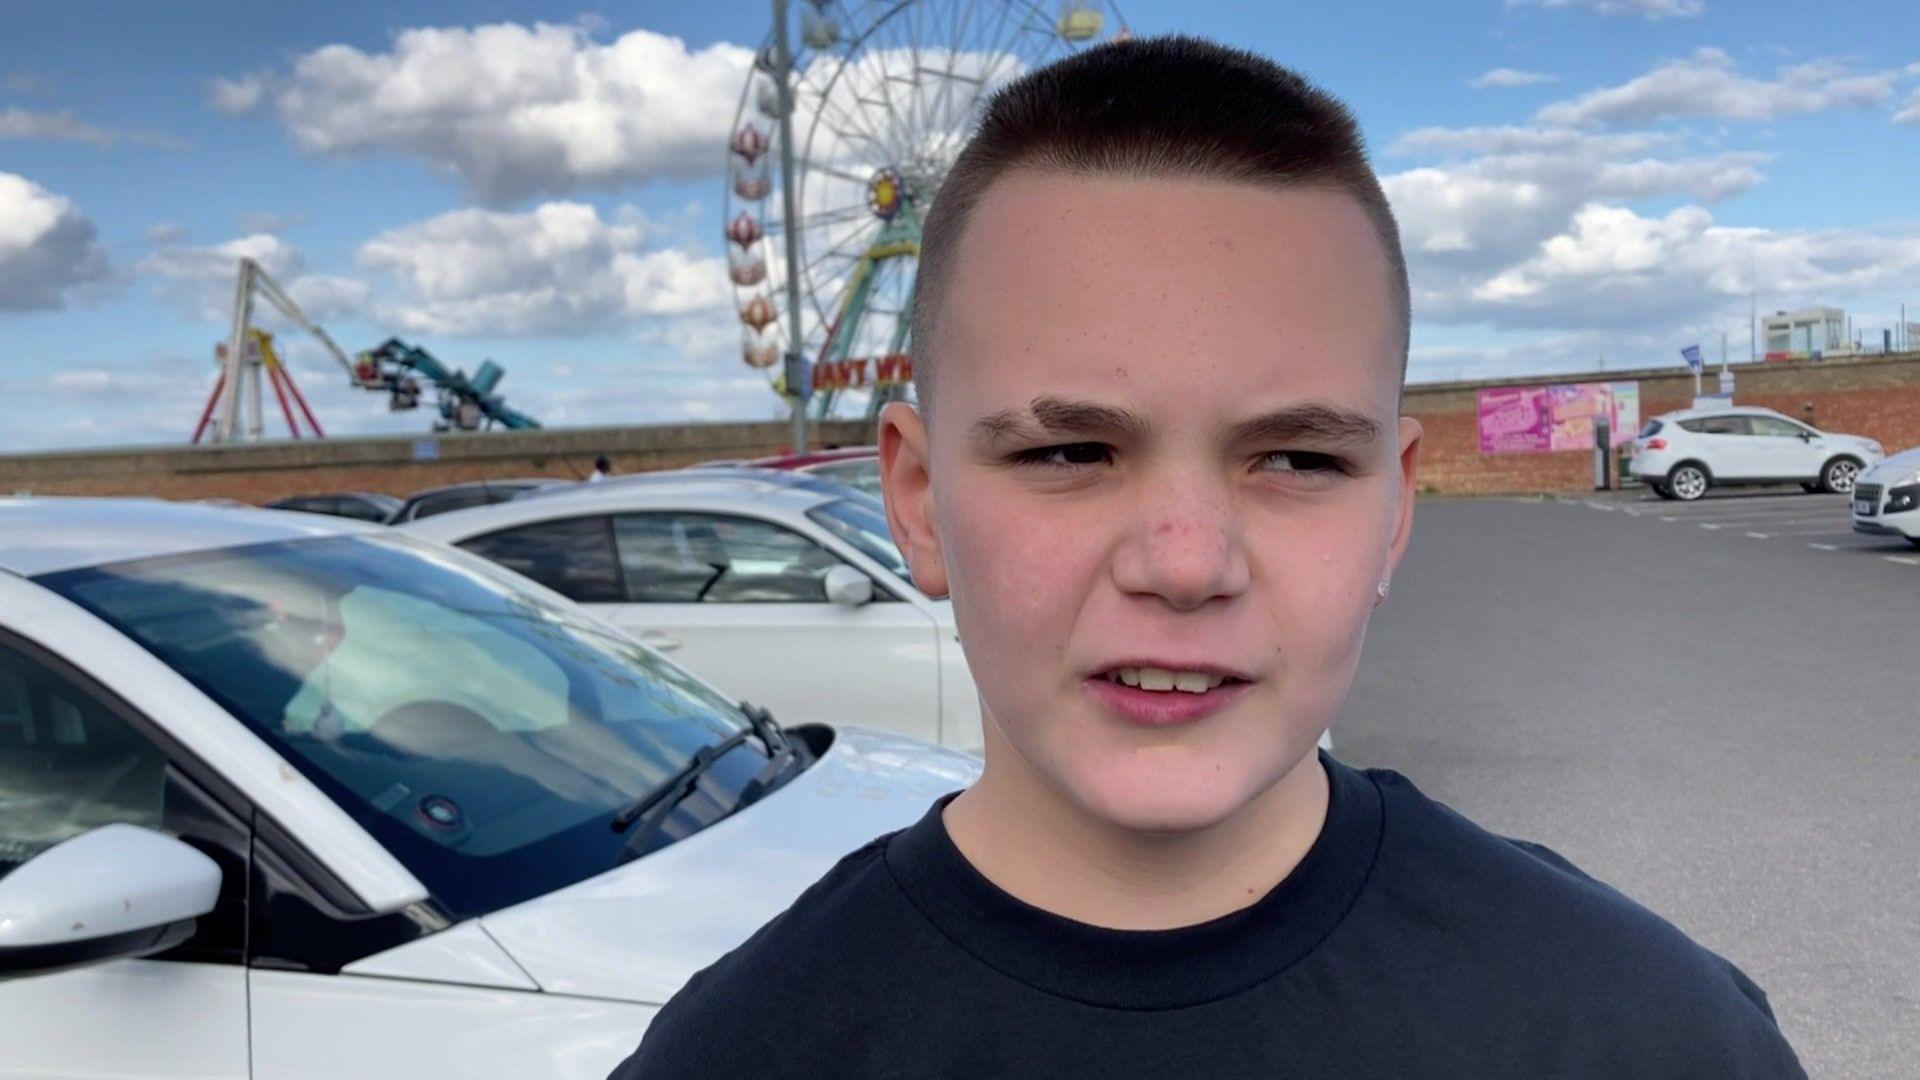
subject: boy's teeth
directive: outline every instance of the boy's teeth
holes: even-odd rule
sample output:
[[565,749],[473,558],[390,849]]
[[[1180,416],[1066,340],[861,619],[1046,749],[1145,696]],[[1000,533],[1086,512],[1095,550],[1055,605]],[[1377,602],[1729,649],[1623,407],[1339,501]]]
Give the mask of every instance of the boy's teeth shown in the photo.
[[1148,667],[1122,667],[1109,674],[1109,678],[1120,683],[1145,690],[1162,692],[1175,690],[1198,694],[1205,693],[1225,681],[1224,677],[1198,672],[1178,672]]

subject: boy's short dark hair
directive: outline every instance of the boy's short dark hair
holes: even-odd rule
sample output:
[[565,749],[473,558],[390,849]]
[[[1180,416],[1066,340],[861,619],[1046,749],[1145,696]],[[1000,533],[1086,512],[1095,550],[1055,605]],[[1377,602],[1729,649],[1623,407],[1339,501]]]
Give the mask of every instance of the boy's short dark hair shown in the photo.
[[1220,179],[1273,188],[1320,188],[1347,193],[1359,201],[1373,225],[1388,261],[1394,303],[1401,326],[1403,378],[1411,297],[1395,218],[1368,160],[1356,122],[1345,106],[1295,73],[1255,54],[1182,35],[1109,43],[1035,70],[992,96],[978,129],[958,156],[923,223],[912,328],[914,379],[924,413],[938,365],[931,347],[951,285],[960,239],[977,203],[994,181],[1017,168],[1092,175]]

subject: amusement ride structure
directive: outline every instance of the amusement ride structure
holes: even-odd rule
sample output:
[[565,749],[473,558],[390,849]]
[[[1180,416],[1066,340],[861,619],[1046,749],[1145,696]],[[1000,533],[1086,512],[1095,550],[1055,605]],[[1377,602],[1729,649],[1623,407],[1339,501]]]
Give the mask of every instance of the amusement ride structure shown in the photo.
[[436,390],[439,418],[433,425],[435,431],[471,431],[500,426],[512,429],[539,428],[538,421],[509,407],[494,390],[505,374],[504,368],[489,359],[470,376],[441,362],[427,351],[394,338],[351,359],[323,329],[311,321],[262,266],[248,257],[239,260],[231,337],[215,349],[220,373],[191,437],[192,443],[258,441],[264,436],[262,381],[271,385],[292,438],[324,437],[324,432],[290,372],[278,355],[272,334],[253,325],[255,296],[263,297],[290,322],[316,339],[326,353],[342,367],[354,388],[387,392],[390,411],[411,410],[419,405],[423,380]]
[[787,25],[775,24],[743,88],[729,142],[724,231],[747,365],[769,371],[772,390],[790,400],[783,357],[792,349],[810,361],[814,416],[830,417],[841,401],[863,402],[867,416],[905,393],[911,379],[910,326],[922,219],[987,99],[999,86],[1055,58],[1128,33],[1117,7],[1104,0],[799,0],[799,40],[790,43]]

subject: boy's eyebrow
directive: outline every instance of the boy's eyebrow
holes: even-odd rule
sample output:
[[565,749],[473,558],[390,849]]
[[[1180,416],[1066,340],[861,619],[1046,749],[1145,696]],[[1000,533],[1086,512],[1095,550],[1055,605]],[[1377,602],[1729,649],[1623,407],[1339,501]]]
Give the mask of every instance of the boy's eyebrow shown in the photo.
[[[1026,410],[1006,409],[982,416],[972,426],[975,439],[988,447],[1000,440],[1050,435],[1067,436],[1113,433],[1141,440],[1153,431],[1148,419],[1125,408],[1045,396],[1033,399]],[[1266,442],[1288,442],[1305,438],[1323,443],[1362,444],[1376,440],[1382,431],[1378,422],[1364,412],[1324,402],[1293,404],[1229,426],[1226,433],[1231,443]]]

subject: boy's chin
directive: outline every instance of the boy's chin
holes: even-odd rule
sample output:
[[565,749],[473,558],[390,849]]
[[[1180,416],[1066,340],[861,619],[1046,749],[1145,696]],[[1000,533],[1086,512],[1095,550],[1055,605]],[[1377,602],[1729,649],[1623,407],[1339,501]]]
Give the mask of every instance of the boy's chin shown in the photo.
[[1112,826],[1133,832],[1176,834],[1204,831],[1231,819],[1277,782],[1287,771],[1286,763],[1242,760],[1231,764],[1207,759],[1146,760],[1151,755],[1126,755],[1122,761],[1090,762],[1064,779],[1074,800],[1091,816]]

